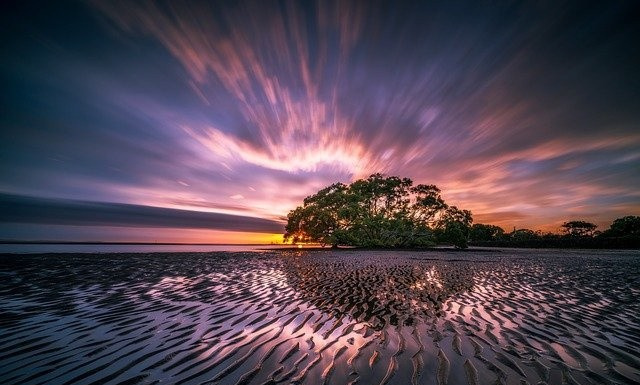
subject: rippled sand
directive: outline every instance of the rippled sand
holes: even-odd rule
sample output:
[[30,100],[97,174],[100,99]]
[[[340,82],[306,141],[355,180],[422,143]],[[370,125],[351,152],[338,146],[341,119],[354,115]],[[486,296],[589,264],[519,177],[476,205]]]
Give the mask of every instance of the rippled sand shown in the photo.
[[293,251],[193,254],[137,254],[0,256],[0,384],[176,383],[265,384],[288,383],[313,384],[576,384],[639,383],[640,377],[640,252],[573,251],[514,251],[464,253],[444,252]]

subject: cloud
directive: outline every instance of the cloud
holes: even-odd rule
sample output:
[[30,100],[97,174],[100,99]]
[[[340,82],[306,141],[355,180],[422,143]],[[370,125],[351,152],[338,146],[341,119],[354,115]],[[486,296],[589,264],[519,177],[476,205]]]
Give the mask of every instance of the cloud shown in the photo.
[[[353,46],[359,39],[362,13],[349,3],[328,4],[319,11],[314,24],[318,29],[314,35],[307,34],[304,12],[291,2],[282,13],[271,7],[243,4],[235,9],[226,8],[216,16],[209,8],[194,4],[168,10],[153,3],[129,3],[124,11],[114,3],[95,2],[96,6],[127,31],[136,31],[153,36],[180,61],[192,78],[188,84],[206,105],[229,105],[226,117],[220,117],[220,121],[233,119],[234,126],[195,121],[180,125],[184,132],[225,163],[246,162],[269,169],[289,171],[316,171],[325,165],[360,176],[377,167],[373,155],[361,142],[352,122],[339,113],[337,102],[339,67],[343,66]],[[337,55],[330,55],[326,50],[328,44],[337,44]],[[329,35],[337,36],[336,41],[327,39]],[[241,18],[243,27],[235,25]]]
[[476,214],[473,215],[474,222],[479,223],[488,223],[497,224],[506,223],[521,222],[529,216],[517,211],[503,211],[501,212],[488,212]]
[[0,134],[0,191],[17,195],[39,195],[78,200],[103,201],[273,219],[282,217],[308,195],[336,181],[348,182],[375,172],[411,177],[416,183],[437,183],[448,202],[478,213],[477,221],[499,221],[510,229],[509,220],[528,228],[551,224],[581,213],[595,213],[599,222],[620,214],[637,214],[640,191],[637,81],[640,62],[633,49],[639,25],[630,21],[629,4],[494,5],[415,2],[398,8],[391,3],[325,1],[313,2],[149,2],[145,1],[73,3],[61,15],[54,4],[15,7],[20,14],[1,15],[8,29],[25,31],[6,40],[12,55],[5,55],[1,68],[6,85]]
[[199,229],[214,229],[232,231],[272,233],[281,233],[284,229],[283,223],[272,220],[244,216],[173,209],[138,205],[104,202],[96,202],[60,199],[43,198],[5,194],[0,194],[0,216],[3,222],[67,225],[104,226],[129,227],[145,227]]

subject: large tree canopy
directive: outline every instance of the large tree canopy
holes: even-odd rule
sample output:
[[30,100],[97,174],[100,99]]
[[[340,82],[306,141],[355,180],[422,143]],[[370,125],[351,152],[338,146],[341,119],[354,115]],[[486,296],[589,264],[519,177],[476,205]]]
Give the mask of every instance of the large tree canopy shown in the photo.
[[317,242],[334,246],[343,245],[373,247],[422,247],[434,245],[437,239],[461,248],[466,247],[472,220],[471,212],[447,205],[442,198],[439,189],[434,185],[421,184],[414,186],[411,179],[392,176],[388,177],[381,174],[374,174],[365,179],[360,179],[348,185],[338,183],[331,185],[304,199],[303,204],[289,213],[286,228],[285,239],[295,242]]

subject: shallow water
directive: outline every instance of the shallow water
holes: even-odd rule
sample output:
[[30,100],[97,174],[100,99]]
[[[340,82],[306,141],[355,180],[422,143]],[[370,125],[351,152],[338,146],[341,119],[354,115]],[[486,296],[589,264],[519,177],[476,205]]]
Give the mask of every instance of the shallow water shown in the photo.
[[126,383],[315,384],[522,384],[575,384],[638,383],[640,379],[640,252],[503,250],[474,252],[266,251],[237,253],[10,255],[0,256],[0,384]]
[[[227,245],[221,244],[203,245],[205,244],[119,244],[97,243],[54,243],[2,243],[0,246],[0,253],[27,254],[56,253],[146,253],[187,252],[191,253],[195,252],[199,253],[204,252],[240,252],[253,251],[267,248],[271,249],[284,248],[291,248],[292,244],[275,244],[271,245],[259,244],[236,245],[232,244]],[[314,247],[318,245],[310,245],[310,247]]]

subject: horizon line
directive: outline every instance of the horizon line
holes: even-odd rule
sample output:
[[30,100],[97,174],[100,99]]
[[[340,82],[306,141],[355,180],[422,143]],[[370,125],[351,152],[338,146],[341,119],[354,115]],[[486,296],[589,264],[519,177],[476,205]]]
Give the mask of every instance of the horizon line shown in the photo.
[[291,245],[286,243],[205,243],[171,242],[150,242],[108,241],[51,241],[45,240],[41,241],[15,240],[0,240],[0,244],[14,245],[23,244],[63,245],[83,245],[81,244],[90,245],[173,245],[196,246],[238,246],[261,245]]

